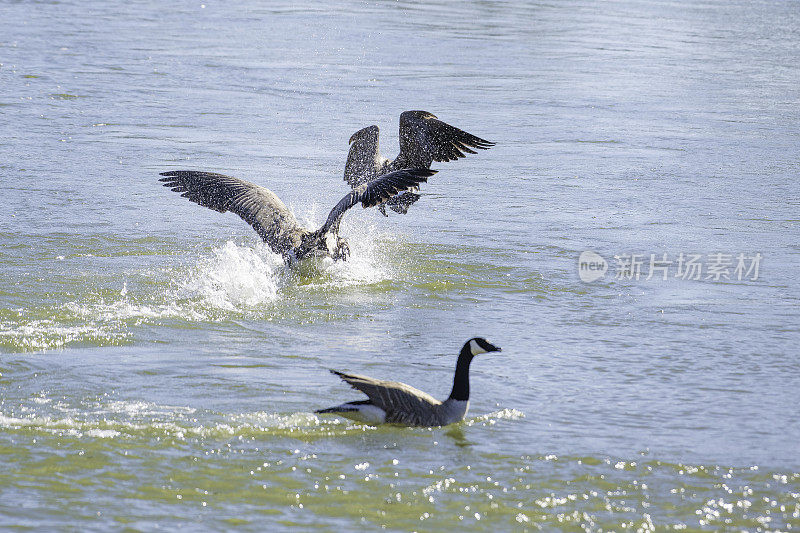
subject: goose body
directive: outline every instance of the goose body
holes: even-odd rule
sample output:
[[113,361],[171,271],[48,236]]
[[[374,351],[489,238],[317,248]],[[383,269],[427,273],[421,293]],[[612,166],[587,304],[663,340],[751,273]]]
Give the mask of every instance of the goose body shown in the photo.
[[469,408],[469,369],[472,359],[478,354],[502,350],[484,339],[477,337],[468,341],[463,345],[458,358],[450,396],[445,401],[440,401],[422,391],[404,383],[382,380],[360,375],[331,371],[355,389],[364,393],[369,399],[348,402],[329,408],[316,411],[321,414],[335,414],[361,422],[373,425],[388,423],[409,426],[443,426],[464,420]]
[[319,229],[313,230],[301,226],[292,213],[280,199],[269,189],[240,179],[220,174],[195,171],[172,171],[161,173],[164,186],[198,204],[220,212],[232,211],[252,226],[266,244],[275,252],[281,255],[288,264],[309,256],[326,257],[345,260],[349,254],[349,247],[345,239],[338,236],[340,221],[346,211],[360,202],[364,208],[381,204],[399,192],[417,187],[436,171],[425,168],[395,170],[375,180],[361,184],[346,195],[332,208],[325,222]]
[[[468,154],[475,154],[474,149],[487,149],[495,144],[440,121],[435,115],[424,111],[405,111],[400,115],[399,135],[400,153],[393,161],[380,155],[379,142],[379,127],[374,125],[361,129],[350,137],[350,146],[343,179],[353,188],[357,187],[390,172],[405,168],[429,168],[433,161],[444,162],[461,158]],[[419,197],[414,191],[404,191],[385,202],[393,211],[404,214]],[[384,207],[382,203],[379,208],[385,216]]]

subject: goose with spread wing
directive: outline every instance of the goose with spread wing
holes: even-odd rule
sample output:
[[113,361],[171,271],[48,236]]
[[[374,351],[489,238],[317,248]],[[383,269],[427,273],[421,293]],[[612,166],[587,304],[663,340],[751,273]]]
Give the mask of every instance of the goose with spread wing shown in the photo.
[[484,353],[502,351],[482,337],[476,337],[467,341],[463,346],[458,357],[452,389],[449,397],[442,402],[423,392],[404,383],[380,380],[365,376],[344,373],[330,370],[353,388],[362,392],[367,396],[367,400],[353,401],[329,408],[316,411],[321,414],[334,414],[372,425],[386,423],[410,426],[443,426],[463,420],[469,408],[469,368],[474,356]]
[[180,170],[161,173],[163,185],[191,201],[219,212],[231,211],[250,224],[269,247],[290,263],[312,256],[346,260],[350,252],[346,240],[338,236],[340,221],[347,210],[359,203],[365,208],[375,206],[401,192],[417,187],[436,171],[425,168],[408,168],[394,171],[356,187],[336,204],[330,212],[324,224],[318,230],[310,230],[301,226],[286,205],[269,189],[243,180],[216,173]]
[[[384,174],[404,168],[429,168],[433,161],[444,162],[458,159],[476,153],[474,149],[488,149],[495,144],[441,121],[434,115],[425,111],[414,110],[403,112],[400,116],[399,137],[400,153],[393,161],[381,156],[379,148],[379,128],[375,125],[364,128],[353,134],[349,141],[350,147],[344,173],[344,180],[355,188]],[[393,197],[385,203],[395,212],[405,214],[409,206],[419,199],[419,195],[411,191],[406,191]],[[378,208],[386,216],[383,202]]]

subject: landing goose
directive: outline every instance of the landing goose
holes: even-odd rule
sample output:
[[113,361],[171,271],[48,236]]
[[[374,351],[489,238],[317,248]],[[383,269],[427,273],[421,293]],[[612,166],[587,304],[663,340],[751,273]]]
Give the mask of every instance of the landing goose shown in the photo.
[[488,352],[500,352],[500,348],[490,343],[484,338],[477,337],[469,340],[463,345],[457,360],[452,390],[449,397],[442,402],[419,390],[404,383],[380,380],[364,376],[330,370],[355,389],[367,394],[368,400],[353,401],[329,408],[315,411],[321,414],[335,414],[372,425],[386,423],[410,426],[443,426],[463,420],[469,408],[469,367],[474,356]]
[[[437,119],[435,115],[425,111],[414,110],[403,112],[400,116],[399,141],[400,153],[393,161],[381,156],[379,148],[379,128],[375,125],[364,128],[352,135],[349,141],[350,147],[344,174],[344,180],[355,188],[386,173],[405,168],[429,168],[433,161],[444,162],[465,157],[466,153],[476,154],[471,148],[487,149],[496,144],[459,129]],[[395,196],[386,203],[394,212],[405,214],[410,206],[420,197],[413,192],[408,191]],[[380,204],[379,209],[386,216],[384,205]]]
[[416,187],[437,171],[424,168],[395,170],[377,179],[361,184],[341,199],[330,212],[325,223],[318,230],[310,230],[301,226],[292,213],[276,195],[268,189],[243,180],[215,173],[182,170],[161,173],[164,186],[198,204],[223,213],[229,211],[235,213],[252,226],[267,245],[275,252],[281,255],[288,264],[309,256],[328,257],[345,260],[350,252],[346,240],[338,236],[339,227],[342,216],[350,208],[360,202],[364,208],[375,206],[402,191]]

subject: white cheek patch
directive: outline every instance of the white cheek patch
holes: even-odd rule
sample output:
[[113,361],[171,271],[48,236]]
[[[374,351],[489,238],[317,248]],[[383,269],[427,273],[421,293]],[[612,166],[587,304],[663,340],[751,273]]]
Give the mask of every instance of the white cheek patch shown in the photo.
[[471,340],[470,343],[470,349],[473,356],[475,356],[479,354],[486,353],[486,350],[479,346],[477,342],[475,340]]

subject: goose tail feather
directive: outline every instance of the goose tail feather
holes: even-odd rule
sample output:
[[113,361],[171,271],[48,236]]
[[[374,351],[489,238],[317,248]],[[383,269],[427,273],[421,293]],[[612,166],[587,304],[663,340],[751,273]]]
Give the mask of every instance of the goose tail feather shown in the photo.
[[340,405],[315,411],[316,414],[336,414],[353,420],[370,424],[378,424],[385,423],[386,419],[386,412],[374,405],[368,400],[344,403]]

